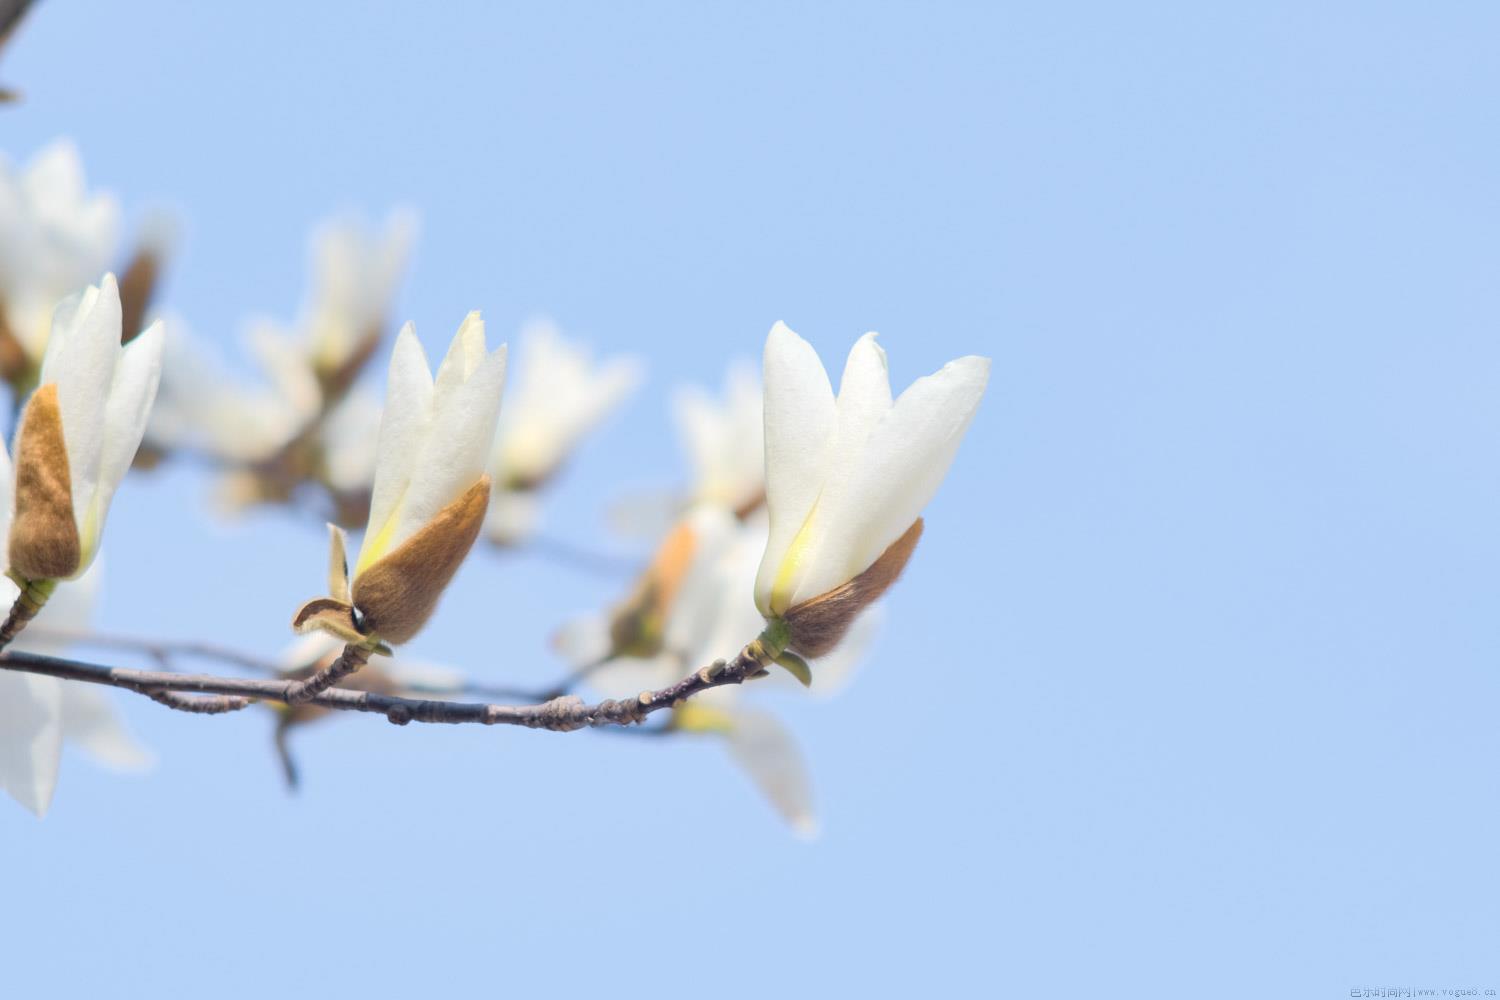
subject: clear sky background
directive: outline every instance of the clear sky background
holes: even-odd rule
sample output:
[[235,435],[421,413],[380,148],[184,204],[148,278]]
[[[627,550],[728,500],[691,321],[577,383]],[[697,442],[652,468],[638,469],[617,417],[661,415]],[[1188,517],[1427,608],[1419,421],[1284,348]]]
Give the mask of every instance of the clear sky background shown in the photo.
[[[28,101],[0,116],[0,145],[15,158],[64,133],[79,142],[93,184],[117,191],[130,211],[168,203],[186,220],[165,300],[228,350],[247,315],[292,316],[303,289],[306,231],[331,210],[416,206],[424,227],[399,309],[434,352],[476,306],[498,339],[541,311],[603,350],[638,351],[652,366],[646,389],[579,457],[549,509],[549,534],[608,548],[603,512],[623,491],[682,479],[665,397],[682,380],[717,384],[730,357],[754,357],[777,318],[810,338],[833,369],[859,332],[881,330],[897,387],[965,352],[993,356],[992,386],[897,590],[880,644],[849,694],[831,703],[776,702],[810,756],[825,832],[816,844],[796,841],[711,745],[340,719],[300,734],[304,793],[282,791],[264,713],[206,720],[118,699],[161,765],[127,780],[69,758],[47,820],[0,807],[0,946],[6,995],[256,997],[448,988],[517,996],[594,989],[602,995],[1347,996],[1351,986],[1500,987],[1500,752],[1496,565],[1500,560],[1500,255],[1500,9],[1487,4],[1002,5],[624,5],[87,3],[45,0],[0,64]],[[125,484],[111,514],[104,627],[212,639],[271,654],[285,643],[290,612],[323,584],[322,528],[273,511],[227,527],[207,519],[205,478],[185,468]],[[548,627],[610,598],[619,585],[529,556],[472,558],[414,652],[504,682],[549,679]]]

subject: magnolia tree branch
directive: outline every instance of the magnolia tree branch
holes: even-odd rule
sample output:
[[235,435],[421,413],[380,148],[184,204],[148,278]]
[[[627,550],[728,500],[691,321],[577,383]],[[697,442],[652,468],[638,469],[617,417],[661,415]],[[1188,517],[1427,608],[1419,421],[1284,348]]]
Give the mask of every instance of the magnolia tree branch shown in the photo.
[[[288,675],[313,663],[279,663],[225,646],[194,640],[154,639],[115,633],[72,630],[33,626],[26,631],[29,636],[57,643],[140,654],[150,658],[165,669],[174,668],[179,660],[193,659],[214,661],[258,674],[289,679]],[[453,694],[460,693],[487,699],[543,702],[570,692],[606,661],[599,661],[574,670],[547,688],[532,688],[487,684],[467,677],[453,683],[424,683],[420,678],[403,677],[399,683],[407,692]]]
[[[575,696],[561,696],[535,705],[507,705],[410,698],[331,687],[304,698],[300,703],[335,710],[383,714],[392,724],[424,723],[510,725],[564,732],[593,727],[629,726],[711,688],[741,683],[763,674],[774,661],[775,651],[758,638],[729,660],[717,660],[664,689],[644,692],[634,698],[587,703]],[[0,668],[114,687],[137,692],[173,708],[205,714],[232,711],[254,700],[294,704],[294,698],[303,698],[305,681],[239,678],[120,668],[11,650],[0,656]],[[219,696],[217,700],[183,700],[183,696]]]

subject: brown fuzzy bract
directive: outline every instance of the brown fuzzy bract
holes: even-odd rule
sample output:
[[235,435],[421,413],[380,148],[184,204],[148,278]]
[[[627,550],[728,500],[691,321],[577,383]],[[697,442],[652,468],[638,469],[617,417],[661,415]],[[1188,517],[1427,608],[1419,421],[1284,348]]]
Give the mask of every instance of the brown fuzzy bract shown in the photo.
[[365,630],[392,643],[402,643],[413,637],[431,615],[442,593],[478,536],[489,501],[490,479],[485,475],[396,549],[359,575],[353,585],[354,604],[364,617]]
[[10,569],[28,580],[65,579],[77,572],[81,558],[81,544],[73,510],[70,471],[55,383],[49,383],[35,391],[23,414],[16,447],[16,508],[9,539]]
[[329,633],[346,642],[362,643],[369,637],[360,632],[354,620],[352,605],[340,600],[325,597],[311,600],[302,605],[294,616],[292,626],[295,631],[303,633],[319,630]]
[[859,613],[876,600],[896,581],[909,560],[923,531],[923,522],[919,517],[902,536],[889,546],[871,566],[847,583],[789,609],[783,617],[790,634],[789,647],[810,658],[826,655],[838,645]]

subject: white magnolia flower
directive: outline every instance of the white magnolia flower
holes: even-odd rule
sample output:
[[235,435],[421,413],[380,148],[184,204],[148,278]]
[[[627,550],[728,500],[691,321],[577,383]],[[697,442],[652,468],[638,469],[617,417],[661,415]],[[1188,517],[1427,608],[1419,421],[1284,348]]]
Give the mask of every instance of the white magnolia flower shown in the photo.
[[536,490],[553,477],[586,434],[599,425],[640,382],[642,371],[636,359],[622,357],[595,364],[583,347],[565,340],[550,323],[536,323],[523,330],[517,380],[507,394],[507,402],[500,419],[490,468],[497,484],[487,533],[498,542],[513,543],[533,531],[537,520]]
[[378,458],[379,429],[383,410],[379,396],[372,391],[355,388],[330,413],[320,427],[326,484],[334,491],[352,494],[369,492],[373,485]]
[[[354,219],[325,222],[316,232],[311,243],[312,279],[300,319],[293,329],[263,318],[252,322],[244,341],[263,378],[250,386],[232,377],[211,352],[177,331],[168,346],[160,402],[148,438],[159,449],[199,448],[233,464],[246,465],[271,461],[315,424],[321,412],[337,410],[380,339],[417,225],[411,212],[396,211],[378,234]],[[258,497],[261,487],[253,473],[231,475],[224,493],[234,507]],[[347,481],[351,469],[341,464],[337,474]]]
[[98,550],[112,496],[128,469],[143,436],[160,375],[163,338],[159,323],[122,348],[120,303],[114,275],[106,274],[102,283],[58,304],[39,376],[39,387],[25,407],[17,436],[15,518],[10,531],[10,571],[29,581],[73,578],[88,568]]
[[198,448],[233,464],[248,464],[271,459],[311,422],[322,402],[321,391],[304,352],[289,331],[270,321],[257,319],[246,331],[245,346],[265,380],[251,385],[232,376],[217,354],[190,336],[184,323],[172,322],[166,340],[160,389],[146,436],[153,445],[165,449],[188,447]]
[[477,312],[466,317],[434,379],[411,324],[401,329],[392,356],[385,407],[381,418],[369,520],[351,581],[340,580],[337,567],[342,560],[342,534],[335,529],[331,578],[332,599],[308,602],[293,622],[298,629],[321,628],[343,635],[374,637],[399,644],[418,632],[477,536],[489,498],[490,481],[483,471],[493,438],[505,373],[506,346],[487,354],[483,322]]
[[[607,697],[625,698],[667,686],[714,660],[734,657],[765,624],[752,598],[750,584],[766,543],[765,519],[753,517],[741,525],[722,506],[702,505],[687,514],[664,547],[679,549],[657,564],[677,564],[677,582],[669,587],[660,650],[653,655],[619,657],[590,675],[590,682]],[[787,822],[802,835],[811,836],[818,830],[806,767],[792,737],[773,715],[743,704],[744,687],[723,686],[700,693],[674,710],[672,726],[679,731],[719,736],[730,754]],[[812,692],[825,696],[843,687],[866,652],[876,618],[868,612],[860,617],[838,649],[819,661],[812,675]],[[569,641],[587,643],[576,624]]]
[[82,164],[76,148],[69,140],[59,140],[40,150],[23,170],[0,158],[0,312],[5,326],[31,361],[41,357],[47,341],[54,306],[61,299],[98,278],[109,265],[118,241],[120,209],[112,194],[88,192]]
[[769,335],[764,353],[766,474],[770,532],[755,584],[756,605],[767,618],[786,622],[794,648],[814,656],[833,648],[858,611],[893,583],[920,534],[919,516],[945,475],[987,386],[989,359],[964,357],[915,382],[893,402],[885,357],[872,332],[859,339],[850,352],[837,398],[813,347],[779,322]]
[[[121,724],[101,689],[87,684],[0,669],[0,787],[38,817],[46,813],[54,794],[63,743],[73,743],[99,764],[121,771],[144,769],[152,763],[152,755],[139,746]],[[8,648],[48,655],[62,655],[68,644],[56,636],[85,630],[97,597],[101,563],[97,562],[77,580],[61,585],[23,633]],[[0,533],[9,533],[11,476],[9,458],[0,446]],[[18,588],[8,579],[0,578],[0,599],[8,606],[19,594]]]
[[309,352],[315,369],[330,376],[345,368],[351,360],[372,350],[383,331],[416,234],[416,216],[408,210],[399,209],[391,213],[379,232],[353,217],[327,221],[315,232],[312,243],[313,281],[303,320],[309,336]]
[[752,366],[738,363],[729,369],[722,398],[715,398],[696,386],[681,387],[674,396],[674,415],[681,441],[690,461],[693,477],[688,503],[714,503],[743,514],[760,506],[765,499],[762,389]]

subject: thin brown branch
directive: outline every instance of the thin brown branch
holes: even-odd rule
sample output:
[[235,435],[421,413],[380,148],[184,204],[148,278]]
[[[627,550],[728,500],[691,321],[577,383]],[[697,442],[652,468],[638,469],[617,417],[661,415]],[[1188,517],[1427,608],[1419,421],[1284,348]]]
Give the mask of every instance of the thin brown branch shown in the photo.
[[[563,732],[599,726],[629,726],[711,688],[740,683],[764,673],[775,653],[758,638],[729,661],[719,660],[662,689],[644,692],[635,698],[587,703],[571,695],[532,705],[507,705],[418,699],[331,687],[307,699],[305,703],[328,709],[381,714],[394,724],[422,723],[508,725]],[[236,678],[120,668],[14,651],[0,655],[0,668],[116,687],[150,696],[163,692],[235,696],[291,704],[290,697],[303,681]]]
[[27,625],[38,613],[45,602],[45,598],[39,600],[33,593],[30,586],[22,589],[15,599],[4,620],[0,625],[0,650],[4,649],[24,630]]
[[240,696],[224,695],[194,695],[165,690],[143,691],[153,701],[175,710],[193,714],[223,714],[241,710],[254,703],[254,699]]
[[[196,640],[153,639],[122,634],[58,629],[32,626],[27,635],[56,643],[135,653],[148,656],[164,668],[176,667],[178,659],[197,659],[214,661],[271,677],[286,677],[307,664],[281,664],[228,647]],[[541,702],[569,693],[591,673],[609,661],[605,660],[574,670],[545,689],[491,684],[466,678],[457,683],[424,684],[420,678],[401,677],[397,684],[409,694],[464,694],[486,699]]]
[[345,645],[340,656],[304,679],[294,681],[287,689],[283,700],[289,705],[294,705],[307,703],[360,669],[368,662],[371,652],[369,648],[351,643]]

